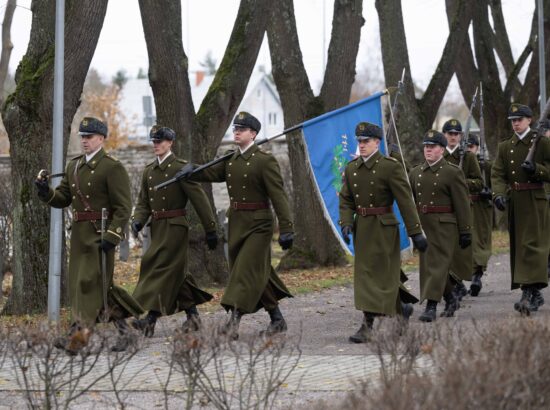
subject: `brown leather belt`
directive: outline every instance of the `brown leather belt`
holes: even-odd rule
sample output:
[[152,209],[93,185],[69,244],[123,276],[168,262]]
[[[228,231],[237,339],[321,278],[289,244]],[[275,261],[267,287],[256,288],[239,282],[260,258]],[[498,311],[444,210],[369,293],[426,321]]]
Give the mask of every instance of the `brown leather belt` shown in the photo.
[[434,213],[453,213],[453,207],[451,206],[445,206],[423,205],[417,205],[417,208],[419,212],[423,214]]
[[[73,211],[73,222],[92,221],[100,221],[102,218],[101,212],[99,211]],[[107,217],[109,220],[110,216],[110,212],[107,213]]]
[[185,216],[186,214],[186,210],[184,209],[173,209],[175,210],[159,211],[152,211],[152,219],[155,220],[171,218],[181,216]]
[[533,190],[540,189],[544,188],[543,183],[520,183],[516,182],[512,184],[511,183],[510,187],[512,190],[516,191]]
[[470,195],[470,198],[472,202],[475,202],[480,201],[481,198],[480,195],[476,194],[474,195]]
[[391,205],[386,207],[373,207],[369,208],[361,207],[357,208],[356,213],[364,217],[374,215],[380,215],[385,214],[392,213],[392,209]]
[[231,202],[230,207],[235,210],[248,210],[253,211],[251,210],[269,209],[269,203],[267,202]]

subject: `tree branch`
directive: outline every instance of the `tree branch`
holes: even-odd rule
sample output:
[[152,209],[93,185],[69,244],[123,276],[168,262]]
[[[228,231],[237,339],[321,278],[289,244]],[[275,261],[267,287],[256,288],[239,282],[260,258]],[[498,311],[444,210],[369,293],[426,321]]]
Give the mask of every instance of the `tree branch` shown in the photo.
[[0,59],[0,107],[3,103],[3,99],[5,82],[8,72],[9,62],[13,46],[10,33],[14,14],[16,6],[16,0],[8,0],[6,4],[4,17],[2,25],[2,49]]

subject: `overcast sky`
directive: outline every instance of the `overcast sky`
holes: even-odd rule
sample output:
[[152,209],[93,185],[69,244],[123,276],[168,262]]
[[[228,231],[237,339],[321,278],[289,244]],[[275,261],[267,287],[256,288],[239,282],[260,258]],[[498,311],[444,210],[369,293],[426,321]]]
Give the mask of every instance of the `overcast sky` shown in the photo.
[[[140,67],[147,70],[148,60],[137,0],[110,0],[103,28],[91,66],[99,71],[106,79],[110,79],[119,69],[125,69],[131,77],[135,77]],[[198,70],[208,51],[220,62],[230,35],[239,4],[239,0],[182,0],[183,43],[189,58],[190,70]],[[421,87],[426,85],[438,62],[448,34],[444,0],[403,0],[403,12],[413,78]],[[305,64],[312,86],[317,90],[322,80],[324,57],[330,40],[333,0],[294,0],[301,47]],[[502,0],[507,28],[511,38],[514,55],[518,56],[527,41],[535,0]],[[380,51],[377,14],[374,5],[374,0],[364,0],[363,15],[366,21],[362,31],[362,37],[357,64],[358,72],[367,64],[380,65]],[[13,73],[26,50],[31,24],[30,0],[18,0],[12,28],[12,41],[14,45],[9,70]],[[270,61],[266,38],[257,62],[270,70]],[[0,14],[4,12],[5,0],[0,0]]]

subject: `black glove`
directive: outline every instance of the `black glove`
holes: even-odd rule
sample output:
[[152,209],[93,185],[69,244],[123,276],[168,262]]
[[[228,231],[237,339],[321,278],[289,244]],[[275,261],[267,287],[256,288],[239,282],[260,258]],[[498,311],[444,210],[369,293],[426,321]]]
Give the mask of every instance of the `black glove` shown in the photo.
[[194,164],[187,164],[179,170],[175,175],[174,177],[178,179],[188,179],[193,171],[197,168],[198,168],[198,165]]
[[459,236],[459,245],[461,249],[464,249],[470,246],[472,241],[472,234],[470,233],[461,233]]
[[521,164],[521,168],[523,168],[528,175],[532,175],[535,174],[536,168],[536,164],[530,161],[525,161]]
[[428,246],[428,242],[426,237],[425,235],[420,233],[421,234],[416,234],[411,236],[411,238],[413,242],[414,248],[415,248],[420,252],[425,252]]
[[479,194],[481,199],[486,200],[491,200],[492,198],[492,191],[490,188],[486,187],[484,187]]
[[140,231],[142,230],[143,226],[140,222],[136,221],[133,221],[130,226],[131,228],[132,233],[135,238],[137,238]]
[[38,174],[36,179],[35,179],[34,183],[37,189],[39,198],[40,197],[47,197],[49,190],[48,174],[46,170],[41,170]]
[[291,248],[293,244],[294,233],[292,232],[288,232],[286,233],[281,233],[279,237],[278,242],[281,247],[283,250],[287,250]]
[[505,211],[506,207],[506,198],[503,196],[499,195],[494,198],[494,204],[497,209],[501,211]]
[[218,243],[218,239],[217,232],[215,231],[208,231],[210,232],[206,232],[205,240],[207,245],[210,250],[212,250],[216,249]]
[[352,226],[346,225],[341,228],[342,236],[345,243],[349,245],[350,243],[350,236],[352,233]]
[[107,253],[108,252],[116,247],[116,245],[109,241],[105,239],[103,239],[100,244],[99,247],[99,249]]

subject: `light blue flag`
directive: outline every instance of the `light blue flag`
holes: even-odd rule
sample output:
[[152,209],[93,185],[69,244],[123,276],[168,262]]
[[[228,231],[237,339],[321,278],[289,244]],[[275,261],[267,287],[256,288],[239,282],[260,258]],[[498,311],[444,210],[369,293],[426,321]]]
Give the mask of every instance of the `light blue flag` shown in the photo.
[[[346,245],[343,240],[338,222],[339,218],[339,200],[338,195],[342,185],[342,178],[346,164],[357,156],[357,142],[355,136],[355,126],[363,120],[377,125],[383,128],[381,98],[385,94],[381,92],[369,97],[307,121],[303,123],[303,133],[306,143],[310,166],[324,207],[325,215],[332,223],[332,227],[343,247],[354,253],[353,244]],[[396,204],[394,202],[394,211],[399,221],[400,245],[402,251],[409,248],[410,244],[401,215]],[[381,152],[385,153],[387,148],[384,142],[380,147]]]

